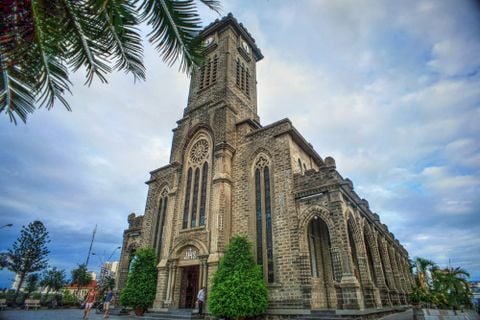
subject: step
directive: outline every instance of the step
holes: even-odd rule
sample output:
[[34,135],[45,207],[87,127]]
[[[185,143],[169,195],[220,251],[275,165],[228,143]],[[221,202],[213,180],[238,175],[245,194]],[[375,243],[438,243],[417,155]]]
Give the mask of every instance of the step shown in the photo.
[[199,316],[198,314],[194,313],[193,314],[191,309],[175,309],[177,310],[163,311],[154,312],[146,313],[144,314],[143,318],[147,319],[164,320],[196,320],[203,319],[203,316]]

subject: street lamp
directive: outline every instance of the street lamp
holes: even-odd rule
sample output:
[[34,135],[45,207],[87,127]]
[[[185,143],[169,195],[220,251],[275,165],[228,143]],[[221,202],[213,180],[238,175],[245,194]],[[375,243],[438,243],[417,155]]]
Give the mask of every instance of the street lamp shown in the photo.
[[8,224],[6,224],[0,227],[0,229],[7,227],[11,227],[14,225],[10,223]]
[[103,259],[98,255],[94,252],[93,253],[92,251],[91,256],[96,256],[100,263],[100,265],[103,265]]
[[121,246],[119,246],[115,248],[112,252],[107,260],[107,261],[111,261],[110,260],[114,254],[116,250],[121,249]]

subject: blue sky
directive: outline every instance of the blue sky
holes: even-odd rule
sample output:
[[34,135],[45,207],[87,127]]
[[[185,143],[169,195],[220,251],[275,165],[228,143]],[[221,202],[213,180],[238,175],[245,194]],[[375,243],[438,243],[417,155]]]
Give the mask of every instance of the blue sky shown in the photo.
[[[351,179],[358,194],[368,200],[371,207],[407,249],[411,257],[420,256],[434,260],[442,266],[463,266],[475,278],[480,279],[480,238],[478,234],[480,201],[480,10],[472,1],[238,1],[222,1],[225,13],[232,12],[250,31],[265,57],[258,65],[258,109],[263,125],[288,117],[322,157],[333,156],[342,175]],[[51,235],[50,264],[70,271],[75,265],[85,261],[92,229],[99,224],[93,250],[98,255],[91,258],[90,267],[95,270],[121,243],[129,212],[143,214],[146,199],[148,172],[168,163],[173,129],[186,104],[189,78],[175,69],[166,67],[153,49],[146,43],[147,82],[134,84],[132,78],[121,73],[111,75],[108,86],[97,81],[89,88],[83,86],[84,73],[73,74],[73,97],[68,97],[74,112],[67,112],[60,104],[50,111],[42,109],[29,118],[27,125],[12,125],[5,114],[0,120],[0,224],[13,223],[13,227],[0,229],[0,251],[7,250],[18,235],[21,227],[36,219],[44,221]],[[0,287],[9,286],[12,274],[4,270],[0,274]],[[202,10],[204,25],[217,18],[213,13]]]

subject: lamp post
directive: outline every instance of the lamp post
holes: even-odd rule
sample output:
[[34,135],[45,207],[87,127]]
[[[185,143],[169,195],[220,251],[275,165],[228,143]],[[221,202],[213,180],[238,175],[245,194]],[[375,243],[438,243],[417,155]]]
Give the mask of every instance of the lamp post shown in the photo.
[[121,249],[121,246],[119,246],[115,248],[112,252],[107,260],[107,261],[111,261],[110,260],[114,254],[116,250]]

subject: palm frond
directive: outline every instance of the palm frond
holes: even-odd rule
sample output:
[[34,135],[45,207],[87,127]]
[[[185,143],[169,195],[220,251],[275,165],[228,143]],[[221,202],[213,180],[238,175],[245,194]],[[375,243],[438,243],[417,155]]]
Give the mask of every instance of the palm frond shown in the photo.
[[0,56],[0,64],[2,64],[0,82],[0,112],[5,112],[9,117],[11,122],[17,124],[16,116],[25,123],[29,113],[33,113],[35,109],[35,98],[33,93],[33,89],[29,85],[22,81],[22,73],[19,71],[17,66],[7,67],[2,61]]
[[93,0],[92,3],[97,13],[103,20],[102,33],[104,37],[105,44],[112,58],[117,60],[114,66],[115,69],[124,70],[133,74],[135,80],[140,79],[145,80],[145,68],[143,64],[143,49],[141,37],[138,32],[138,15],[135,7],[130,1],[120,0]]
[[218,13],[219,14],[221,14],[222,7],[220,3],[220,1],[216,0],[200,0],[202,3],[212,10]]
[[35,79],[36,91],[41,106],[45,105],[49,109],[53,106],[56,98],[70,111],[70,106],[63,96],[66,91],[70,92],[69,86],[71,84],[68,78],[68,71],[66,67],[62,62],[63,49],[61,46],[61,36],[58,32],[59,28],[59,24],[56,16],[52,16],[51,10],[55,8],[46,6],[44,2],[40,1],[32,0],[32,6],[35,30],[35,42],[30,51],[27,61],[31,61],[35,67],[29,71],[33,79]]
[[[57,21],[60,13],[56,10],[55,1],[31,0],[29,10],[22,10],[21,14],[15,13],[9,16],[11,21],[9,29],[13,32],[5,34],[7,45],[0,53],[8,59],[2,59],[2,88],[0,109],[5,110],[12,122],[16,123],[16,116],[26,123],[28,113],[33,112],[36,108],[35,103],[38,98],[40,106],[44,105],[50,109],[57,99],[69,109],[68,104],[62,95],[69,90],[68,72],[65,66],[60,62],[63,52],[60,39],[61,30],[59,30]],[[18,50],[9,50],[12,44],[18,45]]]
[[201,29],[200,19],[198,13],[195,0],[143,0],[140,6],[142,20],[147,21],[147,24],[152,26],[152,30],[149,35],[149,41],[153,43],[159,51],[165,63],[172,66],[180,57],[180,70],[185,71],[192,71],[194,66],[199,64],[202,60],[201,47],[196,37]]
[[8,68],[12,66],[17,62],[22,60],[24,56],[34,41],[34,32],[33,13],[31,9],[31,0],[4,0],[2,4],[0,12],[0,53],[2,56],[3,66]]
[[111,71],[108,61],[108,50],[103,42],[102,27],[102,21],[95,12],[87,0],[79,0],[75,1],[67,0],[58,0],[65,13],[64,20],[65,39],[67,48],[66,59],[74,71],[85,65],[87,73],[87,79],[85,83],[89,86],[92,82],[95,75],[103,82],[107,82],[105,75]]

